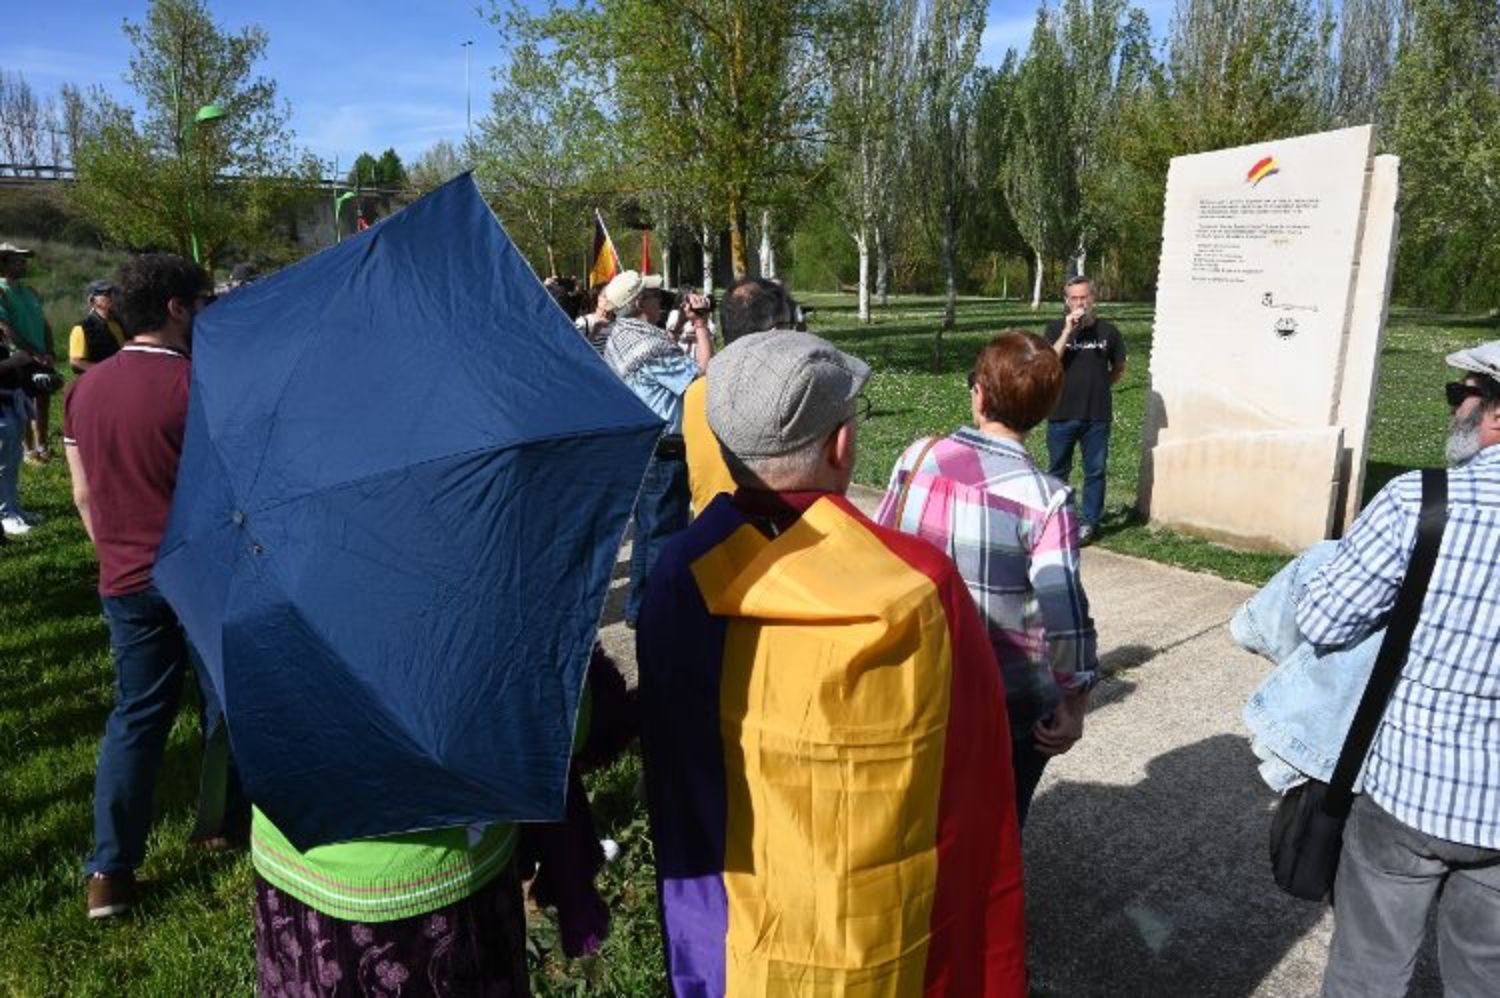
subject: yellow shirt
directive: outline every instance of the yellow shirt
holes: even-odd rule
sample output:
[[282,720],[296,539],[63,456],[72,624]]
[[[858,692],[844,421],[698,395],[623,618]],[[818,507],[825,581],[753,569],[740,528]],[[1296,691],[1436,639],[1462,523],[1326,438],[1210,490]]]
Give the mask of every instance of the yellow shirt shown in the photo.
[[692,511],[696,517],[719,492],[734,493],[736,486],[722,455],[719,442],[710,429],[706,414],[706,379],[700,377],[689,386],[683,397],[682,431],[686,448]]
[[[82,324],[78,324],[72,328],[69,338],[69,361],[85,361],[89,360],[86,337]],[[123,347],[124,339],[123,330],[119,323],[112,319],[108,319],[107,325],[117,344]]]

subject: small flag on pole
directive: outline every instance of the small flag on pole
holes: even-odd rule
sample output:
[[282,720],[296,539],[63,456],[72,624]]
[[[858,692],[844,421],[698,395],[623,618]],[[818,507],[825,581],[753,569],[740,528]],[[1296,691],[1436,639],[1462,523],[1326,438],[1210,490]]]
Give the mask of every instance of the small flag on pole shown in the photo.
[[623,269],[613,243],[606,229],[601,216],[596,209],[592,259],[589,272],[589,286],[593,287],[607,283]]
[[651,229],[644,229],[642,232],[642,243],[641,247],[642,259],[640,270],[641,275],[651,275],[650,239]]

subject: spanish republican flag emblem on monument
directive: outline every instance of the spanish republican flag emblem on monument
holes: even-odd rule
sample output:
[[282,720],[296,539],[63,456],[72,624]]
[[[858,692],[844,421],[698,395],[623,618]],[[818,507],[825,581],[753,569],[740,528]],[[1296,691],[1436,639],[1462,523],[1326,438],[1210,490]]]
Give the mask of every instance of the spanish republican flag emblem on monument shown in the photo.
[[1266,156],[1258,161],[1250,169],[1247,174],[1246,180],[1253,187],[1257,186],[1263,180],[1280,172],[1278,161],[1272,156]]

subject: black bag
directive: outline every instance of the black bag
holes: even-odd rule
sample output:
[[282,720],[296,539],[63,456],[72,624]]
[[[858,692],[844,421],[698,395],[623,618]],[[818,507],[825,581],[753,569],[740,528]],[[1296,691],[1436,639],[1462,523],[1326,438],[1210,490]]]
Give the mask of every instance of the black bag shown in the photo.
[[1329,784],[1311,779],[1282,796],[1270,825],[1270,855],[1275,882],[1287,893],[1306,900],[1323,901],[1331,896],[1341,851],[1343,830],[1353,801],[1352,787],[1384,714],[1386,704],[1403,667],[1439,549],[1446,518],[1447,478],[1443,469],[1422,470],[1422,503],[1414,551],[1386,628],[1373,670],[1356,712]]

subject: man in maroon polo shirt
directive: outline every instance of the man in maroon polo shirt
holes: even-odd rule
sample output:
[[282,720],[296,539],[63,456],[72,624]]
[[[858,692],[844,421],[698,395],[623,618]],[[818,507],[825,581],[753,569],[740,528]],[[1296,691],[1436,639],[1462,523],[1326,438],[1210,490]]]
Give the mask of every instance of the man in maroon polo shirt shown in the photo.
[[[104,918],[125,913],[135,901],[134,871],[143,861],[155,782],[179,702],[184,672],[193,664],[202,697],[204,739],[222,752],[225,742],[219,705],[174,612],[152,583],[152,570],[170,510],[185,430],[191,368],[191,342],[194,317],[212,297],[208,278],[196,264],[172,254],[148,254],[133,258],[118,271],[116,303],[131,341],[78,382],[66,401],[64,439],[76,507],[96,550],[100,568],[99,592],[109,628],[116,673],[116,697],[102,740],[95,785],[95,849],[87,864],[89,917]],[[211,804],[214,824],[198,833],[218,846],[246,819],[236,782],[230,773]]]

